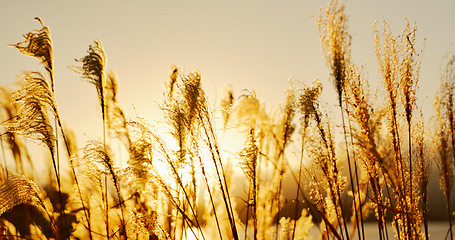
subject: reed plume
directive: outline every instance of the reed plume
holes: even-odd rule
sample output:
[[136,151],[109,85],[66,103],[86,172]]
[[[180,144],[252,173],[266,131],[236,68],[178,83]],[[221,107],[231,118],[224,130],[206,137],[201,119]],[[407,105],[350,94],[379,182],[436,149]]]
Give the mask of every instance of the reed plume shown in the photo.
[[[118,199],[118,205],[120,206],[121,216],[119,228],[116,232],[118,231],[120,236],[126,236],[124,209],[124,201],[121,194],[121,189],[119,175],[118,170],[114,163],[112,156],[112,151],[103,144],[97,141],[90,141],[82,150],[82,158],[84,162],[92,161],[96,164],[102,166],[97,169],[99,170],[93,173],[95,174],[100,173],[105,176],[109,176],[113,182],[114,186]],[[109,218],[108,211],[108,207],[109,205],[106,205],[106,214],[105,218],[107,223]],[[105,191],[105,202],[108,204],[108,200],[109,196],[107,191]],[[109,232],[107,232],[107,237],[111,237]],[[102,184],[97,175],[98,182]],[[104,182],[105,187],[109,183]]]
[[35,182],[21,175],[13,175],[6,179],[0,186],[0,215],[16,206],[20,204],[29,204],[34,206],[40,209],[45,210],[45,206],[43,202],[44,197],[41,189],[37,186]]
[[344,3],[339,4],[336,0],[330,3],[326,10],[322,14],[322,9],[321,9],[317,23],[318,32],[321,38],[321,50],[328,66],[330,67],[332,80],[338,95],[339,104],[341,105],[342,98],[345,85],[348,80],[347,78],[350,61],[350,52],[351,38],[347,30],[347,17],[344,13]]
[[[12,154],[15,161],[16,168],[16,172],[23,174],[25,174],[23,160],[25,160],[33,167],[33,163],[27,149],[17,134],[13,132],[5,132],[6,141]],[[1,116],[5,119],[12,119],[17,116],[19,106],[13,99],[12,95],[13,91],[11,89],[4,87],[0,87],[0,104],[2,111],[3,109]],[[8,171],[6,163],[6,157],[3,150],[4,164],[4,168],[6,172],[6,177],[8,177]],[[3,148],[3,134],[1,137],[2,147]]]
[[[418,205],[419,200],[414,198],[419,198],[418,194],[413,190],[415,170],[414,164],[412,142],[413,142],[412,135],[413,112],[416,107],[416,93],[420,70],[420,61],[415,58],[419,56],[414,47],[415,43],[416,26],[414,25],[412,29],[408,21],[406,21],[407,23],[401,37],[402,55],[400,65],[400,77],[401,99],[405,114],[408,128],[408,153],[409,163],[408,163],[410,194],[409,199],[410,211],[412,215],[417,215],[420,213],[419,204]],[[420,228],[420,222],[417,221],[412,223],[412,231],[419,231],[415,229]],[[418,216],[411,216],[411,219],[420,219]]]
[[234,102],[234,95],[233,90],[231,85],[227,85],[226,87],[225,85],[223,96],[221,100],[219,105],[222,116],[223,122],[223,127],[226,129],[231,113],[232,109],[232,106]]
[[22,54],[34,57],[40,60],[49,74],[51,91],[54,92],[53,69],[53,53],[52,42],[49,27],[45,26],[42,20],[38,17],[34,18],[42,25],[42,29],[38,30],[34,30],[22,36],[26,39],[24,41],[10,46],[17,48]]
[[75,60],[82,63],[82,67],[73,67],[74,71],[81,74],[87,81],[95,86],[98,94],[98,98],[100,102],[103,120],[105,117],[105,74],[106,58],[104,50],[102,45],[99,40],[95,40],[93,45],[89,45],[88,54],[80,59]]
[[[37,140],[45,144],[53,157],[55,153],[55,138],[52,125],[50,125],[51,116],[48,112],[53,111],[54,102],[54,98],[49,88],[46,87],[46,81],[42,75],[38,73],[26,73],[23,77],[26,82],[23,90],[18,91],[13,94],[13,100],[22,103],[16,116],[8,120],[3,123],[7,131],[22,135],[29,138]],[[36,82],[41,83],[35,85]]]
[[106,77],[105,90],[106,118],[106,124],[109,131],[111,137],[116,137],[125,142],[126,146],[131,146],[131,141],[127,127],[127,118],[123,110],[118,102],[117,96],[118,86],[118,82],[116,74],[113,72],[109,72]]

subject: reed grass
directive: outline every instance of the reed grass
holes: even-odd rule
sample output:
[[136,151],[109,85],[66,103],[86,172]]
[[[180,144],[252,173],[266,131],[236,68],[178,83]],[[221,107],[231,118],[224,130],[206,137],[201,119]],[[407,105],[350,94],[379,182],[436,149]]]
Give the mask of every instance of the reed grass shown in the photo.
[[[393,34],[388,22],[384,20],[382,32],[374,26],[375,46],[382,83],[375,96],[364,68],[353,63],[351,55],[351,36],[348,32],[348,18],[344,11],[344,2],[334,1],[321,11],[315,23],[321,38],[322,55],[330,71],[329,78],[335,90],[341,119],[336,119],[321,97],[323,86],[317,78],[311,85],[291,80],[291,87],[286,93],[286,103],[270,109],[253,90],[244,90],[237,98],[232,87],[228,87],[217,105],[210,103],[203,88],[203,77],[199,71],[186,72],[183,68],[171,65],[170,76],[165,84],[164,101],[161,106],[164,121],[159,123],[129,116],[118,101],[118,77],[107,69],[107,57],[101,41],[97,40],[88,48],[87,55],[75,61],[81,65],[71,68],[96,88],[101,110],[103,136],[78,148],[71,130],[63,126],[55,99],[52,44],[49,28],[38,18],[42,28],[24,35],[24,41],[13,46],[23,54],[37,58],[44,67],[45,72],[24,72],[19,79],[19,89],[1,88],[0,113],[2,120],[2,170],[0,180],[0,238],[69,239],[243,239],[269,239],[308,239],[313,224],[320,230],[320,239],[367,239],[363,224],[368,219],[377,223],[377,237],[382,240],[389,239],[388,227],[392,226],[396,239],[429,239],[428,215],[430,159],[434,158],[439,170],[440,187],[446,197],[448,225],[447,236],[453,238],[452,194],[455,157],[455,123],[453,115],[454,57],[448,57],[443,65],[440,90],[436,95],[434,126],[425,125],[422,109],[417,98],[422,52],[416,38],[417,28],[407,22],[402,34]],[[48,164],[53,176],[45,186],[38,186],[29,171],[36,171],[25,139],[32,139],[46,147],[52,162]],[[295,199],[285,199],[288,177],[293,180]],[[222,145],[232,136],[244,144],[228,146]],[[60,158],[59,146],[65,144],[67,158]],[[28,213],[21,223],[11,216]],[[334,138],[337,131],[342,131],[343,139]],[[283,210],[290,206],[292,210],[289,216]],[[65,160],[69,162],[68,170],[62,167]],[[71,178],[62,178],[63,173],[71,173]]]

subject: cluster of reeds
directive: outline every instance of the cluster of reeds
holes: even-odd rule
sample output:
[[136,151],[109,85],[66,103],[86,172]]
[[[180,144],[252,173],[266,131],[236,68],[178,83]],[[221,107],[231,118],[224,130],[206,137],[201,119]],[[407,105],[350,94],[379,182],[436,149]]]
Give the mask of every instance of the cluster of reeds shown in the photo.
[[[107,56],[99,39],[88,47],[87,55],[77,60],[72,69],[96,88],[99,101],[103,135],[79,148],[73,132],[62,125],[55,96],[54,76],[51,35],[48,27],[38,18],[42,28],[24,35],[25,40],[12,46],[23,54],[37,58],[44,67],[44,72],[24,72],[19,79],[19,89],[1,88],[2,152],[2,171],[0,175],[0,238],[84,239],[308,239],[314,223],[320,231],[320,239],[367,239],[363,224],[368,220],[377,222],[378,239],[389,239],[388,226],[393,228],[395,239],[429,239],[428,212],[428,186],[431,157],[435,159],[440,171],[440,185],[445,195],[449,225],[447,234],[452,240],[452,193],[455,158],[454,84],[455,78],[454,57],[449,57],[443,69],[441,89],[436,96],[436,124],[426,134],[421,110],[416,99],[421,54],[416,45],[416,28],[408,23],[401,34],[393,35],[386,20],[382,32],[374,28],[377,58],[382,80],[382,87],[374,99],[363,69],[353,62],[351,56],[351,39],[343,3],[333,1],[326,9],[322,9],[316,25],[321,38],[322,51],[336,94],[340,115],[331,114],[320,99],[324,87],[317,78],[310,86],[291,79],[285,104],[274,109],[267,108],[253,90],[244,90],[238,98],[229,86],[216,108],[211,106],[203,90],[201,73],[197,70],[189,73],[178,67],[172,66],[161,107],[165,123],[154,123],[140,117],[132,118],[123,111],[118,100],[117,76],[107,70]],[[25,143],[28,138],[42,144],[48,151],[50,174],[46,185],[37,186],[34,175],[36,163]],[[293,179],[295,197],[284,199],[286,179]],[[292,215],[281,210],[289,206],[293,209]],[[429,144],[429,132],[433,134],[433,144]],[[342,140],[336,137],[338,130],[342,133]],[[225,144],[231,140],[242,144]]]
[[[340,168],[336,165],[339,161],[332,150],[333,157],[314,156],[318,161],[328,158],[315,168],[323,172],[325,176],[333,176],[325,182],[315,177],[322,174],[310,174],[315,184],[312,196],[319,211],[333,211],[325,216],[330,224],[330,230],[334,236],[343,239],[349,239],[355,236],[355,229],[359,239],[365,239],[363,221],[373,209],[378,225],[379,239],[387,239],[387,214],[392,215],[392,225],[397,239],[413,239],[428,238],[427,226],[423,234],[421,227],[424,222],[426,227],[426,197],[429,169],[429,161],[423,153],[425,145],[421,115],[417,113],[416,94],[420,65],[420,52],[415,49],[415,38],[416,28],[407,23],[405,30],[397,37],[392,34],[388,23],[384,21],[384,30],[381,34],[375,27],[376,51],[384,88],[382,91],[385,101],[375,106],[369,94],[369,85],[362,72],[362,68],[357,67],[351,60],[350,45],[350,36],[347,31],[347,18],[344,14],[344,5],[334,0],[319,18],[317,24],[321,38],[323,52],[328,66],[331,70],[331,76],[338,98],[338,104],[341,110],[341,122],[344,138],[344,151],[347,168],[347,187],[343,179]],[[330,131],[318,123],[321,139]],[[346,223],[351,217],[352,229],[351,233],[347,230]],[[327,204],[329,199],[331,204],[339,201],[339,210],[335,207]],[[331,161],[333,173],[328,172],[328,165]],[[324,140],[324,147],[328,149],[330,141]],[[331,191],[329,186],[341,186]],[[343,186],[346,191],[345,195],[336,191],[343,191]],[[313,113],[315,121],[318,122],[317,114]],[[333,197],[336,193],[342,201]],[[324,225],[324,233],[329,230]],[[317,145],[317,150],[324,149]],[[338,227],[338,232],[333,232]],[[327,216],[332,216],[332,220]]]
[[452,228],[453,218],[451,197],[453,188],[455,155],[454,151],[455,147],[454,97],[455,77],[455,55],[446,57],[442,71],[441,80],[441,84],[435,100],[436,118],[435,127],[436,131],[434,137],[434,150],[436,157],[436,164],[439,169],[439,180],[440,186],[446,198],[447,211],[449,222],[449,229],[448,234],[452,240],[453,234]]

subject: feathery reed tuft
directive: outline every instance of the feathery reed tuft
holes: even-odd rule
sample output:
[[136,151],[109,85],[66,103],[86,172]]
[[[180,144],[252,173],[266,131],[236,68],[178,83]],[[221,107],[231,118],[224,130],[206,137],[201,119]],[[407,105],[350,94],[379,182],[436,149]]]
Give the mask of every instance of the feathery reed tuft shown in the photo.
[[16,116],[8,120],[3,123],[9,133],[11,132],[22,135],[26,137],[40,141],[48,147],[52,155],[54,154],[55,142],[55,138],[53,128],[50,123],[51,117],[49,113],[53,113],[54,118],[56,110],[55,103],[53,94],[49,88],[44,76],[37,72],[29,72],[22,75],[22,77],[25,83],[22,89],[13,93],[12,97],[14,101],[21,102],[21,105]]
[[45,209],[42,198],[44,198],[42,191],[33,181],[21,175],[13,175],[4,181],[0,186],[0,215],[16,206],[20,204],[29,204],[34,206],[40,209]]
[[24,35],[25,40],[19,43],[10,45],[11,46],[17,48],[22,54],[34,57],[39,59],[49,74],[50,80],[51,90],[54,91],[53,74],[53,53],[52,42],[49,27],[45,26],[43,22],[39,17],[34,18],[42,25],[42,29],[38,30],[35,30]]
[[95,40],[93,45],[89,45],[87,53],[89,54],[80,59],[76,59],[77,62],[82,62],[82,67],[73,67],[73,70],[78,73],[82,74],[83,78],[87,79],[89,83],[93,84],[96,87],[98,95],[102,110],[103,120],[105,117],[105,89],[104,91],[105,83],[105,74],[106,58],[104,50],[102,45],[99,40]]

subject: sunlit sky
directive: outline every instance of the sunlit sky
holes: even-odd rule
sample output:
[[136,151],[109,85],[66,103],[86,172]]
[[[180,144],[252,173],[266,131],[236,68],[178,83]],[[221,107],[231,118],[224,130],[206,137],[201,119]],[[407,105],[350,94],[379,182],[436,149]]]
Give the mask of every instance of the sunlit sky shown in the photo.
[[[171,65],[175,64],[189,72],[197,68],[202,74],[204,87],[212,103],[220,96],[225,85],[232,84],[237,97],[242,89],[255,89],[259,98],[269,105],[274,106],[284,101],[289,77],[309,84],[318,77],[324,85],[324,101],[334,105],[333,89],[329,81],[329,73],[320,52],[320,41],[314,22],[320,7],[325,7],[329,1],[180,1],[85,1],[3,1],[0,10],[0,84],[11,84],[25,70],[44,70],[37,60],[20,54],[17,50],[6,46],[23,40],[22,35],[41,26],[33,17],[40,17],[50,29],[54,46],[56,98],[63,120],[72,126],[82,139],[97,139],[101,133],[101,121],[95,88],[68,67],[78,64],[73,59],[83,57],[95,38],[102,41],[107,57],[107,68],[115,71],[119,79],[119,100],[130,117],[156,118],[159,114],[155,105],[161,103],[164,82],[168,80]],[[347,0],[346,12],[349,17],[349,31],[352,36],[352,55],[356,64],[365,65],[373,88],[380,76],[377,70],[372,27],[375,21],[385,19],[391,22],[393,33],[398,35],[404,27],[406,17],[411,23],[416,22],[418,29],[416,42],[420,43],[426,38],[422,63],[419,94],[419,104],[423,104],[426,116],[432,115],[431,107],[439,81],[441,60],[445,54],[454,50],[455,25],[455,1],[449,0],[426,1],[420,0],[386,1]]]

